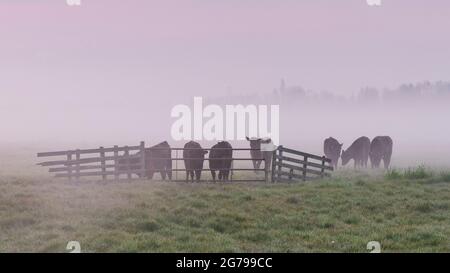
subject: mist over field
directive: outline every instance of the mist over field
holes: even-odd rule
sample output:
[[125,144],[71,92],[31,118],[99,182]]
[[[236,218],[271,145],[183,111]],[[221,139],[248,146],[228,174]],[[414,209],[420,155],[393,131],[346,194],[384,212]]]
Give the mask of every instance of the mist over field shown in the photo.
[[[280,144],[289,147],[316,154],[323,154],[323,140],[331,135],[344,144],[344,150],[359,136],[367,136],[371,139],[380,135],[390,135],[394,141],[393,166],[406,167],[421,164],[437,167],[448,167],[450,163],[448,156],[450,149],[450,128],[446,125],[450,110],[450,83],[444,82],[432,83],[428,82],[401,86],[391,90],[380,90],[373,88],[364,88],[350,97],[335,95],[329,92],[316,92],[297,86],[288,86],[283,80],[280,86],[267,93],[224,96],[209,94],[204,98],[203,107],[213,103],[222,107],[225,112],[225,105],[280,105]],[[144,107],[140,101],[133,111],[125,111],[118,106],[114,109],[107,105],[102,106],[98,115],[81,111],[72,116],[70,111],[66,112],[61,104],[47,113],[37,110],[32,116],[29,109],[11,117],[3,110],[4,127],[9,128],[2,136],[2,153],[12,154],[15,147],[29,150],[34,152],[41,151],[120,145],[136,145],[143,139],[149,146],[166,140],[174,147],[182,147],[186,141],[174,141],[171,136],[171,126],[177,119],[170,116],[170,111],[175,104],[168,102],[162,103],[154,107]],[[176,102],[193,108],[193,97],[185,97]],[[248,147],[248,142],[231,140],[234,147]],[[201,141],[203,147],[211,147],[216,141]],[[204,123],[210,119],[204,118]]]
[[[81,0],[79,5],[70,6],[66,0],[0,0],[0,252],[68,252],[68,242],[78,241],[82,252],[175,252],[180,253],[235,252],[368,252],[368,242],[377,242],[382,252],[450,252],[450,247],[450,69],[450,0],[383,0],[380,6],[370,6],[366,0],[94,0]],[[225,105],[279,106],[279,143],[289,149],[278,149],[276,153],[255,151],[233,151],[231,161],[227,148],[212,150],[203,163],[204,150],[194,149],[182,159],[182,151],[169,150],[165,143],[157,149],[129,148],[145,141],[146,148],[166,140],[174,148],[182,148],[188,140],[175,141],[170,131],[177,119],[170,115],[175,106],[185,105],[194,113],[194,97],[202,98],[203,106],[216,105],[225,112]],[[322,156],[324,139],[334,136],[346,149],[360,136],[390,136],[394,141],[390,169],[353,168],[353,162],[335,171]],[[390,141],[384,138],[374,150],[386,158],[390,156]],[[202,171],[194,183],[184,183],[188,169]],[[229,140],[234,148],[250,148],[247,140]],[[367,158],[369,149],[366,144],[354,158]],[[254,165],[261,155],[272,169]],[[216,168],[227,173],[217,181],[211,171]],[[211,148],[217,141],[199,141],[203,148]],[[37,156],[37,152],[64,151],[56,153]],[[203,125],[210,119],[202,117]]]
[[[138,1],[85,1],[80,7],[70,7],[63,1],[0,1],[0,102],[1,146],[10,149],[22,146],[54,150],[114,145],[133,145],[142,139],[152,145],[166,140],[179,147],[184,144],[171,141],[170,129],[174,119],[170,117],[171,108],[178,104],[192,105],[194,96],[202,96],[209,104],[279,104],[281,108],[280,144],[321,154],[323,138],[334,136],[347,147],[357,136],[391,135],[394,140],[394,164],[425,164],[448,165],[447,154],[450,136],[446,120],[449,113],[448,84],[448,66],[450,42],[447,27],[450,23],[446,12],[450,7],[449,1],[387,1],[379,8],[371,8],[363,1],[204,1],[200,0],[178,1]],[[368,100],[360,97],[360,90],[367,86],[377,89],[378,97]],[[388,96],[386,89],[399,91],[403,95],[396,99]],[[420,84],[416,90],[400,87]],[[233,143],[241,147],[247,143]],[[418,97],[417,92],[426,94]]]

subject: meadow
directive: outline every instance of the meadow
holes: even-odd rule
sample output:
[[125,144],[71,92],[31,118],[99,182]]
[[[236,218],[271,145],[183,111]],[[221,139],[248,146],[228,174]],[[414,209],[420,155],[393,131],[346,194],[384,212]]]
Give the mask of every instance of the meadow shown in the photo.
[[69,241],[79,241],[83,252],[369,252],[366,247],[369,241],[379,241],[383,252],[450,252],[450,172],[422,167],[394,170],[388,172],[358,171],[351,169],[340,170],[330,178],[310,182],[273,184],[269,183],[182,183],[141,180],[129,182],[72,182],[50,178],[48,174],[30,169],[29,173],[15,170],[0,173],[0,252],[67,252],[66,246]]

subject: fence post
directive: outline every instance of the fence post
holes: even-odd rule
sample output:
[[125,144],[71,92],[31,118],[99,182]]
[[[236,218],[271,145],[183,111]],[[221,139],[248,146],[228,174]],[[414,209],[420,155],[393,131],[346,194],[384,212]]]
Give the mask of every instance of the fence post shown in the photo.
[[76,158],[77,162],[76,167],[76,178],[77,182],[79,182],[80,174],[80,163],[78,162],[80,159],[80,151],[78,148],[76,151]]
[[101,165],[102,169],[101,167],[102,173],[102,180],[106,180],[106,178],[107,178],[105,173],[106,171],[106,167],[105,156],[104,147],[100,147],[100,151]]
[[264,157],[264,167],[265,181],[267,184],[268,180],[269,170],[269,166],[267,164],[267,160],[265,155]]
[[282,168],[281,164],[282,164],[283,148],[282,144],[280,147],[279,145],[279,160],[277,166],[278,164],[278,179],[277,181],[281,180],[281,176]]
[[140,144],[141,162],[141,177],[143,180],[146,176],[146,163],[145,146],[145,142],[143,141],[142,140]]
[[125,162],[126,161],[127,162],[126,167],[126,171],[128,180],[131,180],[131,159],[129,157],[129,147],[127,146],[125,146],[125,150],[124,155],[126,158]]
[[307,164],[308,158],[305,154],[304,158],[303,171],[303,181],[306,181],[307,169]]
[[119,168],[118,151],[118,147],[116,144],[114,147],[114,164],[115,180],[119,180],[120,176],[119,175],[119,170],[120,172]]
[[324,176],[325,168],[325,156],[323,156],[322,159],[322,163],[321,174],[321,178],[325,177]]
[[[175,180],[178,180],[178,150],[177,148],[175,151],[175,166],[176,164],[175,168],[177,171],[175,171]],[[172,157],[172,152],[171,155]],[[172,174],[173,176],[173,173]]]
[[272,154],[272,164],[271,169],[272,167],[271,178],[271,182],[274,183],[275,181],[276,164],[277,156],[277,152],[278,148],[274,150]]
[[[67,163],[68,171],[68,175],[70,182],[72,179],[72,165],[71,163]],[[72,159],[72,151],[68,151],[67,156],[67,161],[71,161]]]

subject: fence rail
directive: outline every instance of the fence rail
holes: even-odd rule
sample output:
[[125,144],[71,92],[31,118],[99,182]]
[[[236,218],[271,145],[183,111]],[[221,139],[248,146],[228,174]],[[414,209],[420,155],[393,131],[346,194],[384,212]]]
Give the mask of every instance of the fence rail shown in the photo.
[[272,170],[271,178],[272,182],[289,181],[293,181],[294,179],[298,179],[304,181],[330,176],[330,172],[334,170],[331,164],[331,160],[323,156],[319,156],[279,146],[273,153]]

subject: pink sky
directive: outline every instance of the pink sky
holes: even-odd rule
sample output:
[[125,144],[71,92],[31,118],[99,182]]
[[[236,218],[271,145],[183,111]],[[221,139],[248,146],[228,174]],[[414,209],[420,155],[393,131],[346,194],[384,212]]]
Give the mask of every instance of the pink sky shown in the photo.
[[[450,56],[450,0],[384,0],[381,8],[371,8],[362,0],[178,0],[82,0],[82,7],[68,7],[63,0],[0,0],[0,114],[15,116],[24,123],[46,122],[59,123],[70,117],[80,122],[89,120],[90,115],[115,109],[111,114],[119,117],[125,113],[140,111],[150,116],[158,112],[144,112],[144,108],[158,109],[164,102],[175,104],[179,96],[222,94],[228,90],[235,92],[271,92],[284,77],[288,84],[300,85],[318,91],[325,90],[350,96],[364,86],[393,87],[401,83],[428,80],[449,80]],[[15,121],[1,120],[5,129],[25,132],[22,125]]]

